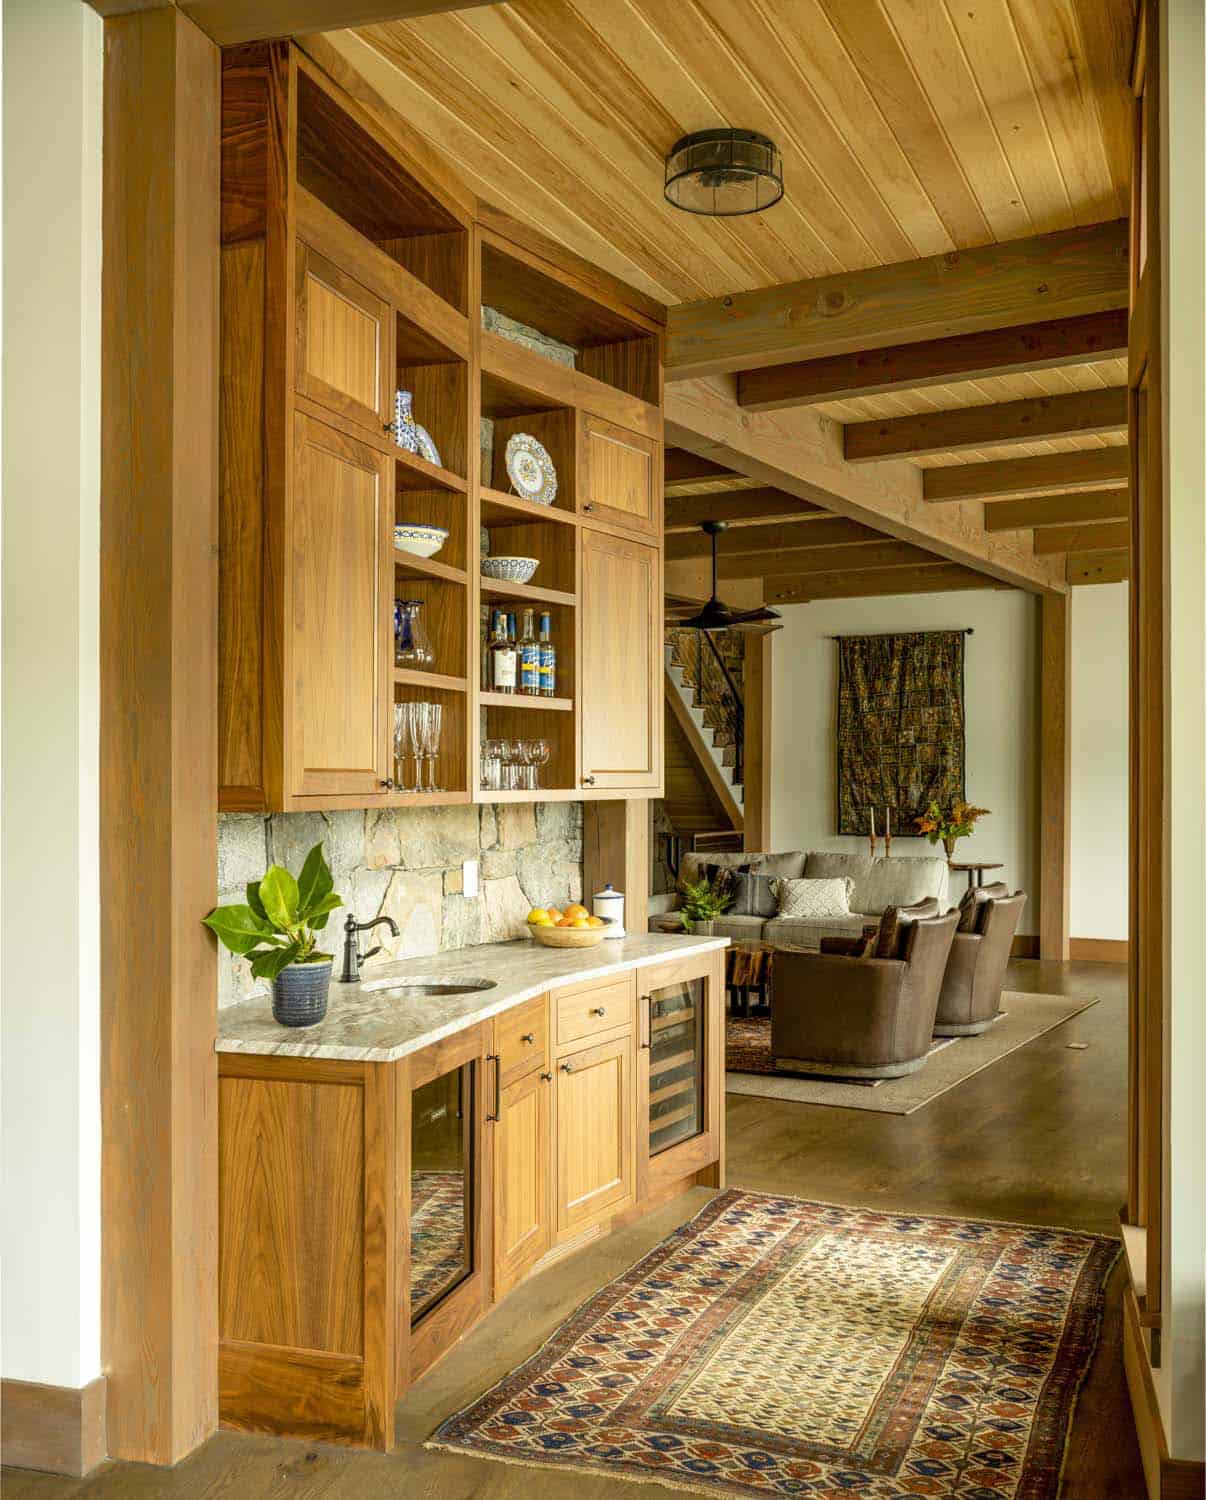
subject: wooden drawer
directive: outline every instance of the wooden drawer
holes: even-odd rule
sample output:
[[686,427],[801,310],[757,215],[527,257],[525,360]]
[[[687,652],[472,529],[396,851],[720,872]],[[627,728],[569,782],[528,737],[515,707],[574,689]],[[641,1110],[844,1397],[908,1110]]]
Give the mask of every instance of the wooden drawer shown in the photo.
[[497,1016],[494,1021],[494,1049],[499,1058],[500,1087],[504,1088],[536,1069],[546,1067],[548,1056],[548,1037],[547,996],[541,996]]
[[618,979],[604,984],[563,993],[554,997],[556,1036],[558,1053],[594,1038],[633,1028],[635,986],[632,975],[628,974]]

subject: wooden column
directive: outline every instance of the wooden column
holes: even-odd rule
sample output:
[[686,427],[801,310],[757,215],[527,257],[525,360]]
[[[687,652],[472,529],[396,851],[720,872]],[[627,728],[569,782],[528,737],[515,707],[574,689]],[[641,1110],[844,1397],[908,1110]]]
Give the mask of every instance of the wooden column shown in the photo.
[[1040,957],[1065,960],[1069,958],[1070,854],[1070,594],[1045,594],[1041,598],[1040,764],[1040,801],[1041,835],[1039,891]]
[[648,905],[651,873],[650,862],[650,804],[647,799],[586,801],[583,805],[583,903],[589,907],[591,896],[609,882],[625,894],[625,928],[630,934],[648,931]]
[[772,732],[772,634],[746,636],[743,680],[744,710],[743,848],[748,851],[767,851],[770,847],[771,828]]
[[217,1417],[216,961],[214,943],[199,923],[216,896],[217,410],[219,183],[219,51],[178,9],[168,6],[105,21],[102,337],[101,754],[102,943],[102,1355],[109,1381],[108,1432],[111,1457],[168,1464],[181,1458],[215,1430]]

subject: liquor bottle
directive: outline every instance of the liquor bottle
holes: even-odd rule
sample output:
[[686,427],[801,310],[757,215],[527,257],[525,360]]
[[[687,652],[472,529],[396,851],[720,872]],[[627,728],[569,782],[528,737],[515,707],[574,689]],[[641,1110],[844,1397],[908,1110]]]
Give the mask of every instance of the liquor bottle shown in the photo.
[[556,649],[551,638],[551,616],[547,611],[540,615],[539,651],[540,655],[540,695],[552,697],[556,695]]
[[515,612],[509,612],[506,617],[507,629],[507,638],[513,646],[518,646],[517,618]]
[[519,652],[519,693],[534,696],[540,693],[540,665],[541,653],[534,629],[534,609],[527,608],[523,610],[522,631],[518,644]]
[[490,687],[493,692],[512,694],[516,691],[517,661],[516,647],[508,638],[506,617],[501,611],[495,614],[494,635],[490,649],[491,654]]

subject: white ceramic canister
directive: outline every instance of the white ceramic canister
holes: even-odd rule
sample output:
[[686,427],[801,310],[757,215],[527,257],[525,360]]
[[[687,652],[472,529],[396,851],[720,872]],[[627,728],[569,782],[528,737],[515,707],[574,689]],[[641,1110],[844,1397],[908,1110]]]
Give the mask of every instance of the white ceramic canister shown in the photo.
[[607,930],[606,936],[607,940],[624,938],[626,936],[624,928],[624,895],[608,883],[603,890],[594,894],[592,898],[593,913],[600,918],[613,921],[615,925]]

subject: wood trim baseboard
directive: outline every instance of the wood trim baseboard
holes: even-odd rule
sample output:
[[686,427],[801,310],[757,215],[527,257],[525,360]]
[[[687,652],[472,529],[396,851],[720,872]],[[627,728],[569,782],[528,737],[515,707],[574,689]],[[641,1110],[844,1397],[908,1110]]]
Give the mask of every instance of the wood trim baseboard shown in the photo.
[[106,1458],[106,1379],[102,1375],[80,1389],[7,1379],[0,1380],[0,1440],[5,1465],[79,1477],[86,1475]]
[[1071,937],[1070,942],[1070,958],[1074,960],[1104,962],[1124,964],[1128,962],[1129,945],[1127,940],[1114,940],[1108,939]]
[[1170,1458],[1148,1358],[1139,1309],[1132,1284],[1128,1283],[1123,1294],[1124,1337],[1123,1342],[1124,1365],[1148,1493],[1148,1500],[1200,1500],[1206,1488],[1206,1466],[1202,1462]]

